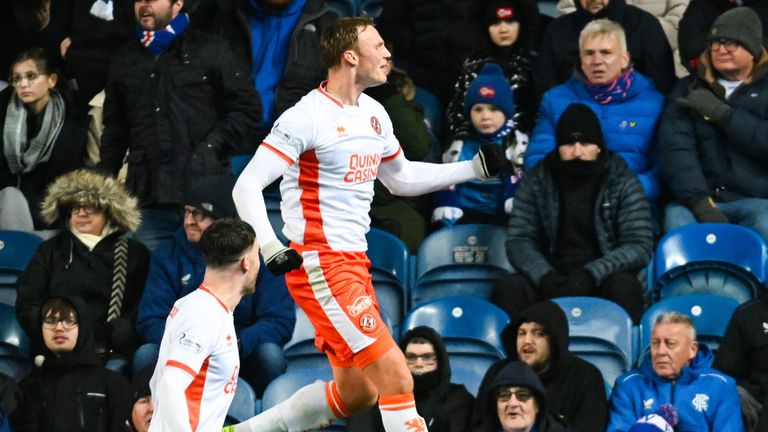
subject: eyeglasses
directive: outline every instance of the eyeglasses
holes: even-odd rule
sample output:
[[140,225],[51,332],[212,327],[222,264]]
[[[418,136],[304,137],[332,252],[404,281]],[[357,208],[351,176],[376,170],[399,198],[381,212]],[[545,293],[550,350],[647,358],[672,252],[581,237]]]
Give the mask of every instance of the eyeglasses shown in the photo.
[[415,364],[420,358],[424,364],[433,364],[437,362],[437,357],[435,353],[430,353],[419,355],[418,354],[406,353],[405,357],[408,364]]
[[502,402],[508,402],[514,394],[516,399],[520,402],[526,402],[531,399],[533,395],[530,391],[525,389],[520,389],[522,390],[512,391],[505,390],[497,392],[496,397],[497,401]]
[[200,223],[204,221],[209,215],[202,210],[194,208],[185,208],[180,210],[183,219],[186,219],[187,215],[191,215],[193,219],[196,223]]
[[11,76],[10,82],[13,87],[17,87],[26,79],[30,83],[34,82],[40,77],[48,74],[43,73],[31,72],[27,72],[23,74],[16,74]]
[[719,38],[721,39],[712,40],[709,45],[711,51],[718,51],[723,46],[727,52],[730,53],[734,52],[741,44],[734,40],[723,38]]
[[60,322],[62,324],[63,328],[68,330],[74,328],[78,325],[78,321],[72,317],[64,318],[49,317],[43,318],[43,327],[49,329],[55,329]]
[[81,209],[87,215],[92,215],[98,212],[100,210],[92,206],[82,205],[75,205],[71,207],[71,214],[76,214],[80,213]]

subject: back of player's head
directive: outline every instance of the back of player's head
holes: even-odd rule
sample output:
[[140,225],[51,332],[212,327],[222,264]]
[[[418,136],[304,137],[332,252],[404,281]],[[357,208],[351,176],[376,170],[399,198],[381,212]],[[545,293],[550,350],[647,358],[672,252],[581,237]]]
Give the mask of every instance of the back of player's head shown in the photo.
[[225,218],[216,221],[207,229],[204,232],[200,241],[200,248],[206,260],[208,267],[215,268],[223,267],[238,262],[242,256],[254,246],[255,237],[255,233],[252,227],[246,222],[240,220],[229,218]]
[[329,27],[323,33],[321,39],[321,48],[323,61],[328,68],[332,68],[340,64],[342,55],[346,50],[357,50],[358,34],[369,26],[374,26],[373,20],[369,17],[343,17],[338,19]]

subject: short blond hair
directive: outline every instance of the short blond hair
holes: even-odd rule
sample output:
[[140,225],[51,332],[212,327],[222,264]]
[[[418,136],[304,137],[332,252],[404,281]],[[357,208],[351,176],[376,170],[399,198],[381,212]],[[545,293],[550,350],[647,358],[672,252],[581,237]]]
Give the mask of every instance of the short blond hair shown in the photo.
[[582,30],[579,37],[579,51],[581,51],[584,41],[589,38],[593,38],[599,36],[613,36],[618,40],[620,48],[623,52],[627,52],[626,34],[620,24],[608,19],[599,19],[589,22]]

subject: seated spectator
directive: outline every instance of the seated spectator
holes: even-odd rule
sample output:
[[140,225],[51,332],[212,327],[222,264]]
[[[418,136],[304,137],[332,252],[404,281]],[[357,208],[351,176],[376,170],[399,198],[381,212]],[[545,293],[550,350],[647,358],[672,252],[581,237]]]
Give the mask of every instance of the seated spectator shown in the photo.
[[120,431],[130,409],[131,393],[130,386],[118,373],[105,368],[94,350],[92,322],[88,315],[88,307],[82,299],[74,296],[48,297],[38,311],[37,332],[42,334],[45,350],[35,358],[37,368],[20,382],[21,399],[17,409],[11,415],[11,426],[13,431],[22,432]]
[[665,111],[660,127],[661,172],[676,201],[665,208],[665,231],[695,222],[735,223],[753,229],[768,241],[768,134],[762,132],[768,127],[768,121],[765,117],[765,107],[768,102],[768,81],[764,65],[768,60],[768,54],[762,43],[763,30],[759,17],[752,9],[743,7],[729,10],[716,20],[708,37],[709,49],[702,56],[698,72],[678,84]]
[[544,388],[539,378],[529,365],[521,361],[514,361],[505,365],[493,379],[485,391],[478,394],[477,408],[482,414],[482,424],[473,428],[471,432],[559,432],[569,430],[561,421],[549,413]]
[[529,170],[555,147],[555,126],[566,107],[573,103],[587,104],[599,117],[607,148],[624,158],[630,170],[638,175],[648,200],[654,201],[659,198],[660,190],[656,170],[657,159],[656,138],[657,123],[664,107],[664,97],[654,88],[654,84],[632,67],[623,29],[614,22],[602,19],[590,22],[579,35],[580,68],[570,80],[548,91],[541,102],[539,116],[525,157],[525,168]]
[[[691,72],[695,72],[700,62],[700,56],[706,52],[709,47],[707,42],[709,33],[712,25],[719,16],[725,12],[741,5],[752,8],[758,15],[762,24],[768,22],[768,1],[762,0],[735,1],[730,0],[691,0],[680,21],[678,36],[681,63]],[[763,25],[763,41],[768,40],[768,25]]]
[[154,367],[148,367],[143,369],[134,375],[132,383],[133,391],[133,402],[130,414],[126,423],[126,432],[148,432],[154,410],[154,407],[149,383],[154,371]]
[[768,323],[768,303],[763,299],[756,299],[741,305],[733,314],[720,344],[713,364],[714,368],[733,377],[736,381],[741,401],[742,414],[748,431],[761,431],[766,429],[755,428],[761,411],[768,414],[768,407],[765,403],[768,398],[768,347],[766,343],[768,336],[765,323]]
[[[601,372],[592,364],[571,354],[569,350],[569,328],[565,312],[553,301],[543,301],[526,309],[511,323],[504,329],[501,335],[503,344],[508,357],[497,362],[489,368],[480,387],[480,394],[505,365],[520,359],[531,367],[543,383],[548,410],[566,423],[570,432],[583,432],[604,431],[607,425],[608,415],[604,382]],[[482,420],[483,412],[476,407],[473,419],[473,425]]]
[[507,242],[507,255],[518,272],[502,279],[494,286],[492,301],[508,312],[511,317],[516,317],[527,307],[542,300],[565,296],[593,296],[605,298],[622,306],[637,324],[644,310],[644,292],[637,275],[650,261],[653,243],[649,206],[636,175],[631,172],[622,158],[606,148],[598,119],[588,106],[572,103],[558,120],[556,131],[557,148],[527,174],[516,194],[514,207],[510,215]]
[[[415,86],[406,72],[394,66],[390,57],[386,69],[388,78],[386,83],[366,89],[365,93],[381,103],[392,121],[394,133],[397,137],[406,158],[412,161],[421,161],[429,155],[432,149],[432,138],[429,128],[425,122],[425,114],[423,108],[415,99]],[[428,197],[403,197],[394,195],[377,179],[374,184],[374,196],[370,212],[371,226],[385,230],[400,238],[406,245],[411,253],[416,253],[426,234],[427,220],[425,213],[431,209]],[[388,46],[388,50],[393,50]]]
[[538,105],[534,94],[532,72],[535,42],[539,29],[539,16],[536,4],[529,0],[485,0],[480,10],[480,21],[484,38],[481,50],[465,60],[460,74],[453,87],[452,98],[447,108],[448,128],[448,142],[468,139],[470,135],[470,119],[466,116],[465,99],[467,90],[485,64],[493,62],[500,65],[513,90],[515,106],[514,121],[518,132],[528,134],[532,131]]
[[48,185],[60,175],[83,166],[85,153],[86,127],[85,119],[69,96],[65,82],[48,55],[39,47],[19,54],[13,63],[10,80],[11,86],[0,92],[0,130],[2,134],[3,150],[0,154],[0,229],[12,229],[28,231],[45,228],[45,224],[37,215]]
[[547,28],[534,65],[534,74],[538,93],[542,94],[551,88],[565,82],[571,78],[580,53],[582,41],[579,35],[587,24],[596,19],[608,19],[620,25],[626,33],[626,43],[622,45],[622,51],[631,53],[635,68],[654,82],[656,88],[665,93],[671,90],[676,80],[672,51],[659,21],[651,14],[635,6],[627,5],[625,0],[578,0],[575,11],[555,19]]
[[[235,180],[227,176],[211,176],[193,183],[184,201],[183,214],[183,225],[176,231],[173,240],[162,245],[153,252],[145,286],[139,307],[137,327],[147,345],[141,347],[134,358],[134,369],[139,370],[156,362],[167,318],[175,302],[198,288],[202,283],[205,272],[206,262],[199,245],[202,234],[215,220],[238,216],[230,194]],[[295,305],[288,293],[283,276],[275,277],[264,266],[257,279],[256,291],[253,295],[245,296],[234,310],[234,323],[238,338],[238,345],[241,361],[240,376],[250,383],[260,396],[272,379],[283,373],[286,365],[282,347],[291,337],[295,323]]]
[[[416,408],[427,424],[430,432],[465,432],[468,426],[474,398],[463,385],[450,383],[451,371],[449,357],[442,337],[430,327],[420,326],[410,330],[400,339],[400,347],[405,355],[408,367],[413,377]],[[347,432],[385,432],[378,406],[374,406],[354,414],[347,421]]]
[[679,417],[676,430],[704,432],[743,432],[744,428],[739,411],[739,398],[734,379],[710,367],[713,355],[705,344],[697,342],[695,326],[691,318],[678,312],[667,312],[658,316],[653,325],[651,337],[650,356],[640,366],[620,376],[617,380],[611,396],[609,432],[628,431],[638,419],[655,411],[662,405],[672,404],[678,412]]
[[445,163],[471,160],[483,144],[492,143],[501,147],[516,166],[513,174],[487,181],[475,180],[460,184],[438,192],[435,197],[435,208],[432,214],[432,222],[449,226],[457,223],[466,224],[491,224],[504,225],[508,214],[512,210],[514,193],[522,176],[522,157],[528,142],[517,138],[514,121],[515,109],[513,93],[501,67],[494,63],[487,63],[467,90],[464,103],[465,113],[471,119],[470,136],[464,141],[456,141],[443,157]]
[[19,322],[29,336],[37,350],[43,348],[39,325],[40,309],[46,297],[76,294],[85,301],[93,329],[96,351],[102,354],[112,353],[124,356],[132,355],[138,344],[138,335],[135,329],[137,307],[144,287],[150,256],[146,247],[128,236],[139,226],[140,218],[136,199],[127,193],[116,180],[85,170],[78,170],[60,177],[50,186],[42,207],[42,218],[50,224],[60,219],[66,227],[58,234],[42,243],[33,256],[28,266],[18,278],[16,309]]

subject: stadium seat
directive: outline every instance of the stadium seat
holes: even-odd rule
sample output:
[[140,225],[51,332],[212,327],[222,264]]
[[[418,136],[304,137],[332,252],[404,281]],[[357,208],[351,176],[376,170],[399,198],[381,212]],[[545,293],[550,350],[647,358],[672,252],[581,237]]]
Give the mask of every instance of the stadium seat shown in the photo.
[[505,247],[506,233],[503,227],[491,225],[457,225],[434,232],[425,239],[419,250],[416,267],[416,281],[412,291],[412,305],[438,298],[467,294],[486,299],[490,298],[492,286],[499,278],[514,271],[508,260]]
[[36,235],[28,232],[7,230],[0,230],[0,303],[14,306],[16,299],[16,281],[18,276],[27,266],[37,248],[43,240]]
[[732,298],[710,295],[686,295],[666,298],[651,306],[644,314],[641,320],[639,328],[639,347],[641,354],[637,364],[641,364],[649,354],[652,329],[656,318],[663,313],[673,311],[684,313],[692,318],[696,327],[698,341],[706,343],[714,352],[718,348],[734,310],[738,307],[738,302]]
[[419,326],[427,326],[432,328],[443,337],[448,352],[451,357],[451,364],[463,361],[464,358],[479,358],[494,361],[504,357],[504,350],[501,343],[500,334],[509,321],[508,315],[500,308],[484,300],[472,296],[462,295],[436,300],[422,304],[411,311],[406,317],[402,325],[402,333]]
[[366,235],[368,246],[367,256],[371,262],[370,272],[380,308],[389,316],[395,329],[399,328],[406,310],[408,302],[409,261],[410,257],[406,246],[399,238],[383,230],[372,228]]
[[0,304],[0,372],[19,381],[32,368],[31,353],[31,344],[26,334],[18,323],[14,307],[6,304]]
[[451,361],[451,376],[450,383],[463,384],[468,391],[474,396],[476,397],[481,383],[488,366],[487,366],[481,371],[469,364],[455,364]]
[[383,6],[384,0],[328,0],[328,4],[330,8],[338,12],[342,16],[361,16],[365,15],[374,18],[378,17],[383,10]]
[[553,299],[565,312],[569,323],[570,341],[569,348],[571,353],[596,365],[601,372],[605,381],[612,385],[620,374],[631,369],[634,363],[634,349],[632,321],[626,311],[615,303],[604,299],[592,297],[563,297]]
[[[283,401],[287,399],[299,389],[318,380],[327,382],[333,379],[331,367],[314,367],[312,368],[304,368],[288,371],[284,374],[274,379],[266,388],[262,400],[262,411],[265,411]],[[328,431],[344,431],[346,424],[344,420],[337,420],[329,427],[319,430]]]
[[253,155],[249,154],[244,154],[242,155],[235,155],[230,158],[230,168],[232,173],[235,177],[239,177],[242,172],[250,161]]
[[252,387],[247,382],[241,378],[238,378],[237,385],[234,397],[227,413],[225,424],[227,425],[236,424],[247,420],[256,414],[256,394]]
[[758,290],[766,280],[766,263],[768,263],[768,246],[759,234],[748,228],[733,224],[691,224],[670,231],[658,243],[654,256],[653,301],[670,297],[689,294],[709,294],[730,297],[742,303],[757,296]]

